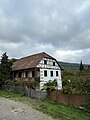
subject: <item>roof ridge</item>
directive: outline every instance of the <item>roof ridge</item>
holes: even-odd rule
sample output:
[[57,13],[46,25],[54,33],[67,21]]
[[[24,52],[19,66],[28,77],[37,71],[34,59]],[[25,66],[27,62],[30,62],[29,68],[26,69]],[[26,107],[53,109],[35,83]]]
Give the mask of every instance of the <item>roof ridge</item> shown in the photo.
[[40,53],[34,54],[29,56],[23,57],[18,60],[15,62],[14,62],[12,66],[13,70],[17,70],[24,69],[35,68],[39,62],[42,58],[47,58],[57,60],[55,58],[51,56],[44,52],[42,52]]
[[21,57],[19,60],[30,57],[41,54],[43,54],[43,53],[48,55],[48,54],[44,52],[39,52],[41,53],[38,53],[26,56],[27,57]]

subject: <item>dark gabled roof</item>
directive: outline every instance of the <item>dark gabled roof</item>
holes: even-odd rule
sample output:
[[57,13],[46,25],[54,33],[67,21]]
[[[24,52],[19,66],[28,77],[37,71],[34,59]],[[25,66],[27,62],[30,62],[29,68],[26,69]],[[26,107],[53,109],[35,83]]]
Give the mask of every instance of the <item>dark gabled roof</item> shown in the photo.
[[42,58],[47,58],[57,60],[46,53],[44,52],[41,53],[35,54],[30,56],[24,57],[20,59],[13,63],[12,67],[12,71],[19,70],[27,69],[32,68],[38,67],[37,66],[38,64]]

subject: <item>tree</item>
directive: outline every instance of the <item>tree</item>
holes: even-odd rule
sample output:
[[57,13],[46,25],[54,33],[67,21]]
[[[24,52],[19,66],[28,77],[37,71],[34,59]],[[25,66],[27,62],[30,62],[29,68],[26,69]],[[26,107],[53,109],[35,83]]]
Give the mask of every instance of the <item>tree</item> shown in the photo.
[[82,59],[80,65],[79,69],[80,71],[84,70],[84,67],[82,63]]
[[1,58],[0,71],[0,83],[3,84],[4,84],[5,81],[11,79],[11,65],[12,65],[10,60],[9,60],[6,52],[2,54]]

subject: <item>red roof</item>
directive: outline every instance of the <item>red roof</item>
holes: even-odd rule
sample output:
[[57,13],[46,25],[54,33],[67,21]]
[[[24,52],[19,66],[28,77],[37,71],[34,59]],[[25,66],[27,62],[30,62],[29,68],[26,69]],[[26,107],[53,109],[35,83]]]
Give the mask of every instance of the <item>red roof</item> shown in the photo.
[[32,68],[36,68],[41,59],[43,58],[56,59],[52,57],[44,52],[36,54],[30,56],[24,57],[20,59],[13,63],[12,67],[12,71],[19,70],[28,69]]

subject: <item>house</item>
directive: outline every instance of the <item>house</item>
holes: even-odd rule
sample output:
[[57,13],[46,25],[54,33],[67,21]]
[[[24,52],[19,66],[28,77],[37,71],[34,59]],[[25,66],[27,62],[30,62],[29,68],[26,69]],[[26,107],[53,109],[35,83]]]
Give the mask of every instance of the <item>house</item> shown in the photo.
[[61,71],[61,68],[56,59],[44,52],[36,54],[30,56],[24,57],[20,59],[13,63],[12,68],[13,78],[16,80],[34,81],[39,81],[39,82],[38,86],[35,87],[41,90],[42,89],[44,84],[48,82],[50,80],[56,80],[57,82],[57,89],[62,89]]

